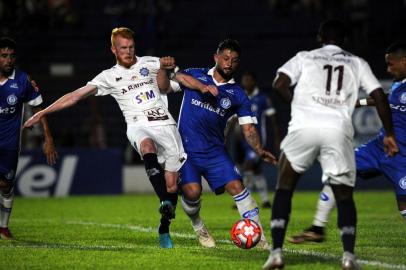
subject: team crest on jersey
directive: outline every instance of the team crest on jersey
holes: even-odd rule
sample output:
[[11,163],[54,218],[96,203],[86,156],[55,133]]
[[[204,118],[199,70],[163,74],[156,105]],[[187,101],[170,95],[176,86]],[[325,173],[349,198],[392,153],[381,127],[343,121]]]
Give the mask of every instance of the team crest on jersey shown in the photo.
[[404,94],[403,92],[399,99],[401,103],[406,104],[406,91]]
[[223,98],[220,100],[220,104],[222,108],[227,109],[231,107],[231,102],[229,98]]
[[406,190],[406,176],[405,176],[399,180],[399,185],[402,189]]
[[17,98],[13,93],[11,96],[10,94],[7,98],[7,103],[12,106],[13,105],[15,105],[16,104],[18,99]]
[[139,72],[141,75],[145,77],[149,75],[149,70],[147,68],[143,67],[142,67]]

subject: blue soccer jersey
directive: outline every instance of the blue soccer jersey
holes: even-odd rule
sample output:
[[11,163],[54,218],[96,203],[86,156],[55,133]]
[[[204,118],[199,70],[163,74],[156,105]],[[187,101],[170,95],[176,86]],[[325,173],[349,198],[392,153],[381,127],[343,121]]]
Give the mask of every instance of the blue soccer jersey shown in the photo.
[[39,92],[39,90],[34,81],[31,80],[27,74],[16,68],[6,81],[0,83],[0,149],[9,150],[15,150],[19,149],[20,139],[20,131],[22,122],[23,110],[23,106],[26,102],[32,106],[36,106],[42,103],[42,98]]
[[198,91],[189,89],[182,86],[184,94],[178,125],[184,147],[187,154],[188,158],[181,170],[181,185],[192,183],[201,183],[201,176],[205,177],[209,184],[211,189],[218,194],[224,193],[224,186],[229,182],[233,180],[241,180],[241,176],[225,149],[224,140],[224,131],[227,121],[232,115],[237,114],[240,124],[245,124],[256,123],[256,120],[251,110],[251,103],[244,91],[241,87],[232,80],[225,83],[216,83],[213,78],[214,69],[190,69],[183,71],[207,85],[216,85],[219,92],[218,96],[214,97],[209,92],[204,94]]
[[205,153],[224,148],[224,131],[227,121],[232,115],[237,114],[240,124],[256,123],[256,120],[251,110],[251,103],[244,91],[241,87],[232,80],[227,83],[215,83],[212,76],[214,69],[188,69],[183,72],[189,74],[204,84],[209,85],[216,85],[219,92],[218,96],[214,97],[209,93],[204,94],[198,91],[189,89],[182,86],[184,94],[178,125],[184,147],[188,154],[199,153]]
[[393,123],[397,142],[400,152],[393,157],[388,157],[384,151],[383,142],[383,138],[385,135],[385,131],[383,128],[377,137],[369,142],[358,147],[355,151],[357,173],[362,177],[374,176],[378,173],[386,176],[391,181],[397,196],[406,196],[406,110],[406,81],[398,82],[393,85],[388,98],[392,113]]

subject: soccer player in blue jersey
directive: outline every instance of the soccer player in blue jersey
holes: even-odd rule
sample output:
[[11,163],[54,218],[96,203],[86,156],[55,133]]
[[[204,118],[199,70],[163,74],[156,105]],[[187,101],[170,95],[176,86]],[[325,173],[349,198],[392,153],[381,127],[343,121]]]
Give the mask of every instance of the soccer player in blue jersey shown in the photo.
[[[387,65],[387,70],[393,77],[395,81],[392,86],[388,98],[389,104],[391,109],[396,138],[400,151],[395,157],[388,157],[384,150],[383,139],[386,133],[383,128],[377,137],[365,144],[360,145],[355,151],[357,175],[361,178],[368,178],[382,174],[392,183],[396,197],[398,209],[402,217],[406,220],[406,43],[394,43],[388,47],[385,58]],[[322,242],[325,238],[324,226],[325,228],[330,213],[333,209],[335,205],[335,199],[330,186],[326,185],[321,192],[317,207],[317,211],[312,226],[306,229],[300,234],[290,237],[289,241],[297,244],[309,241]],[[375,105],[375,101],[369,98],[360,101],[357,105]]]
[[[257,127],[261,138],[264,145],[266,145],[267,129],[267,121],[269,117],[271,125],[270,130],[273,130],[274,148],[274,152],[279,150],[280,139],[279,130],[275,115],[276,111],[271,102],[270,98],[257,86],[255,73],[249,72],[244,72],[241,78],[241,84],[248,96],[252,104],[252,110],[258,122]],[[247,142],[246,140],[242,140],[242,147],[244,151],[243,176],[244,184],[250,191],[255,187],[261,199],[262,207],[266,208],[270,208],[271,206],[268,195],[268,191],[266,181],[262,171],[262,164],[261,160],[255,152]]]
[[[181,170],[181,181],[182,197],[181,201],[183,209],[190,218],[200,244],[206,247],[215,247],[215,241],[208,231],[199,215],[201,204],[200,200],[202,189],[201,180],[202,176],[206,179],[211,189],[217,194],[221,194],[227,191],[234,199],[241,217],[253,219],[259,223],[259,212],[257,204],[241,181],[241,176],[226,150],[225,145],[224,131],[227,121],[232,115],[237,114],[239,123],[242,127],[244,137],[262,160],[276,164],[276,158],[262,147],[260,137],[255,126],[256,120],[251,109],[251,104],[243,89],[234,81],[233,76],[240,62],[241,49],[238,42],[234,40],[227,39],[220,43],[214,56],[215,68],[201,68],[187,69],[182,72],[190,75],[206,85],[215,85],[218,89],[218,95],[204,94],[182,86],[184,94],[178,125],[184,147],[188,158]],[[260,246],[266,248],[267,242],[263,236]]]
[[[23,71],[15,67],[16,55],[16,44],[14,40],[3,36],[0,40],[0,239],[12,239],[12,235],[8,227],[14,196],[14,182],[20,148],[20,136],[24,103],[34,106],[34,111],[39,111],[38,107],[42,102],[42,98],[36,83]],[[52,165],[56,162],[57,155],[49,128],[46,119],[41,119],[45,139],[43,149],[49,164]]]

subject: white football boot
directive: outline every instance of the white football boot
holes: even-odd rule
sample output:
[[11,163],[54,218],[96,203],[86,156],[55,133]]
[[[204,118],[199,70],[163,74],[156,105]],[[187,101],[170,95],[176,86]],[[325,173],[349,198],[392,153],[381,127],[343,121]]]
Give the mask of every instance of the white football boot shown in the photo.
[[345,270],[360,270],[362,269],[360,265],[357,263],[355,255],[349,252],[345,252],[343,253],[342,264],[342,269]]
[[214,239],[209,232],[204,224],[203,225],[201,228],[195,229],[195,233],[196,233],[199,243],[203,246],[208,248],[212,248],[216,246],[215,240]]
[[281,248],[277,248],[277,249],[271,251],[269,256],[267,260],[263,266],[262,267],[263,270],[280,269],[282,269],[284,266],[284,261],[282,252]]

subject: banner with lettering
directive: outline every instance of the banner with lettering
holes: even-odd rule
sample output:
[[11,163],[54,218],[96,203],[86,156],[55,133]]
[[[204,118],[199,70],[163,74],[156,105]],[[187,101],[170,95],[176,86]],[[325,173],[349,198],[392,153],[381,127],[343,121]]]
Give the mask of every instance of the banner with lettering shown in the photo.
[[15,191],[17,195],[32,197],[62,197],[74,194],[119,194],[123,192],[122,183],[123,155],[121,150],[113,149],[98,150],[86,149],[75,149],[71,150],[58,150],[59,157],[56,165],[50,167],[47,163],[44,154],[40,151],[23,151],[20,156],[16,176]]

